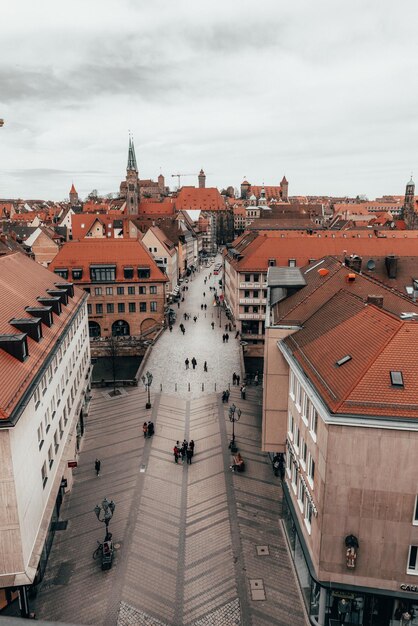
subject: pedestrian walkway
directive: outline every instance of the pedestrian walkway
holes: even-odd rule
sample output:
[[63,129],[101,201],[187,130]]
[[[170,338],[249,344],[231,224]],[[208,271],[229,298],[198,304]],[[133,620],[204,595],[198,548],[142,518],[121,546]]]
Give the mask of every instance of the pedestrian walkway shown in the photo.
[[[102,626],[302,626],[307,622],[280,523],[282,493],[279,479],[274,477],[268,457],[260,451],[261,433],[261,387],[248,387],[246,400],[241,400],[239,387],[231,385],[230,404],[222,404],[221,393],[194,388],[195,377],[206,375],[205,381],[224,389],[232,382],[232,372],[240,373],[237,342],[231,337],[228,344],[222,344],[223,327],[211,329],[210,318],[188,321],[186,335],[165,332],[154,348],[147,368],[155,375],[151,390],[152,410],[145,410],[146,392],[142,387],[123,389],[121,396],[113,398],[106,389],[95,389],[72,492],[65,498],[60,518],[69,521],[66,530],[57,531],[44,580],[34,606],[39,618]],[[106,496],[117,504],[110,526],[115,546],[115,559],[111,570],[103,571],[91,555],[105,531],[92,510]],[[235,425],[237,444],[247,466],[244,473],[230,472],[232,460],[228,446],[231,436],[228,409],[232,401],[243,410],[240,419]],[[175,464],[172,451],[175,441],[195,439],[196,446],[191,465]],[[194,279],[181,309],[196,313],[203,281],[203,274]],[[142,423],[150,418],[156,424],[153,438],[143,439]],[[185,357],[197,359],[198,369],[185,372]],[[94,462],[97,457],[101,460],[100,478],[95,476]],[[208,362],[208,373],[203,372],[204,359]],[[168,394],[165,389],[168,382],[173,386]]]
[[[199,397],[204,394],[220,391],[232,381],[232,374],[235,370],[239,374],[239,342],[234,339],[235,333],[233,326],[231,331],[224,329],[229,322],[222,308],[214,306],[214,291],[209,290],[212,286],[220,294],[219,280],[222,276],[209,276],[213,271],[213,265],[191,275],[189,282],[181,284],[187,291],[182,292],[185,298],[184,302],[180,302],[180,308],[172,305],[178,316],[171,333],[165,330],[153,348],[145,368],[153,374],[152,388],[153,392],[176,393],[189,399]],[[190,362],[194,356],[198,362],[194,371],[190,363],[188,371],[185,366],[186,357]],[[230,340],[225,344],[221,338],[227,332]],[[180,323],[185,325],[185,335],[180,330]],[[208,371],[204,372],[204,361],[207,361]],[[184,320],[184,313],[189,315],[191,319]],[[201,309],[202,304],[207,306],[206,311]],[[197,322],[193,321],[193,316],[197,316]]]

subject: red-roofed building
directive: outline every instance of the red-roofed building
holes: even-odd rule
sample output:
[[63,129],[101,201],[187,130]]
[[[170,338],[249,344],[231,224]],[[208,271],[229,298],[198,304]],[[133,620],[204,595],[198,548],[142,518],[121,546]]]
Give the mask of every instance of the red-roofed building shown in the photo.
[[90,353],[87,316],[86,293],[61,279],[21,253],[11,253],[0,257],[0,447],[1,451],[0,478],[1,503],[0,512],[0,542],[2,555],[0,561],[0,607],[5,604],[19,586],[23,595],[36,578],[38,583],[42,578],[54,533],[52,525],[58,518],[64,492],[72,487],[72,470],[68,466],[68,461],[76,461],[84,424],[87,392],[90,384]]
[[54,272],[64,280],[70,280],[89,293],[90,297],[88,304],[89,332],[91,338],[115,336],[122,337],[143,337],[148,334],[156,332],[164,321],[164,307],[166,300],[166,290],[167,276],[160,270],[146,247],[139,241],[131,239],[107,239],[85,238],[79,241],[67,242],[61,249],[50,266],[50,270]]
[[[415,468],[418,451],[418,404],[416,397],[418,378],[418,308],[417,303],[329,257],[303,268],[272,267],[268,272],[268,297],[264,370],[262,446],[264,450],[283,454],[283,500],[285,527],[295,564],[300,574],[299,579],[312,623],[324,626],[343,614],[347,623],[390,625],[399,623],[403,612],[413,614],[415,583],[417,571],[418,516]],[[372,605],[373,613],[366,611]]]

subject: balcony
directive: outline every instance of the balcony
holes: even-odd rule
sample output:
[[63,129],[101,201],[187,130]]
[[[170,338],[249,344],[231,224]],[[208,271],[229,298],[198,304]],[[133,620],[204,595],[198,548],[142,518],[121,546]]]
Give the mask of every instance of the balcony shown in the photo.
[[266,298],[240,298],[239,300],[239,304],[244,305],[265,305],[266,303]]

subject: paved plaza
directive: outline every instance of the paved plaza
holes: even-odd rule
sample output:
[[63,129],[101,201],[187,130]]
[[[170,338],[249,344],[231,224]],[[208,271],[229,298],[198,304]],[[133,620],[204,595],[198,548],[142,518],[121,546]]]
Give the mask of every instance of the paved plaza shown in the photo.
[[[239,388],[232,385],[232,372],[240,373],[239,347],[232,331],[228,344],[223,343],[224,324],[220,329],[209,288],[215,280],[202,284],[210,270],[203,270],[192,279],[178,314],[199,315],[197,322],[187,321],[185,336],[178,330],[179,318],[171,333],[166,330],[153,348],[147,367],[154,375],[151,391],[152,410],[145,411],[146,393],[142,387],[122,390],[122,396],[113,399],[104,388],[94,392],[73,489],[66,497],[61,512],[61,519],[68,520],[67,528],[56,533],[43,584],[34,604],[39,618],[76,623],[115,626],[268,626],[301,626],[307,623],[280,522],[281,495],[280,480],[274,477],[268,456],[260,451],[261,431],[261,387],[248,387],[246,401],[241,400]],[[97,541],[103,538],[104,530],[92,509],[105,496],[115,501],[116,509],[110,525],[116,550],[112,569],[104,572],[92,557]],[[228,445],[231,435],[227,404],[222,403],[220,393],[231,384],[231,401],[243,410],[236,427],[237,444],[247,466],[244,473],[230,472],[231,457]],[[191,465],[175,464],[172,452],[174,442],[195,439],[196,446]],[[142,424],[147,418],[155,422],[155,436],[143,439]],[[197,369],[185,370],[184,359],[197,358]],[[103,462],[100,477],[95,476],[94,461],[97,456]],[[207,317],[202,313],[203,291],[206,291]],[[206,359],[209,372],[202,370]],[[212,331],[211,321],[218,322]]]

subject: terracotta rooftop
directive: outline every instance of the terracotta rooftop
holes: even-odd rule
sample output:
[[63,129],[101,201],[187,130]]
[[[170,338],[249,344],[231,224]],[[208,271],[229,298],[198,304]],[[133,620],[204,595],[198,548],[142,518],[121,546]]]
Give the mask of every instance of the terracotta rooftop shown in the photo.
[[125,279],[123,270],[124,266],[131,266],[135,267],[142,266],[150,268],[150,279],[143,279],[149,282],[161,281],[166,282],[167,278],[156,264],[152,256],[144,245],[135,239],[100,239],[89,238],[78,241],[71,241],[64,244],[49,266],[52,273],[55,269],[72,268],[78,268],[83,269],[82,278],[76,283],[91,283],[89,265],[116,264],[116,281],[121,282],[132,282],[132,279]]
[[[321,261],[305,266],[300,270],[307,283],[306,286],[274,306],[272,311],[274,324],[291,324],[302,325],[328,300],[341,290],[356,296],[365,304],[369,296],[379,296],[383,298],[383,309],[399,317],[401,313],[414,312],[418,313],[418,304],[414,303],[411,299],[390,287],[383,284],[379,281],[358,273],[347,267],[334,257],[326,257]],[[348,274],[352,274],[356,278],[348,282]]]
[[175,206],[171,199],[162,202],[158,202],[146,200],[141,200],[138,207],[138,214],[166,215],[173,215],[175,211]]
[[[373,305],[366,305],[347,292],[340,291],[322,305],[304,324],[303,329],[286,338],[284,342],[316,388],[331,411],[336,413],[373,416],[418,418],[418,404],[416,396],[418,377],[416,358],[418,351],[418,321],[403,321]],[[402,372],[403,387],[396,387],[391,381],[391,371]]]
[[175,200],[175,206],[177,210],[186,210],[199,209],[203,211],[222,211],[226,209],[225,203],[217,188],[206,188],[182,187],[179,191],[176,199]]
[[[84,291],[74,288],[74,298],[68,298],[68,305],[62,305],[62,315],[53,314],[53,325],[49,327],[42,323],[43,339],[39,343],[27,336],[29,356],[23,363],[2,349],[0,349],[0,419],[8,419],[24,393],[44,363],[45,359],[54,347],[57,341],[76,309],[87,296]],[[25,307],[40,306],[37,296],[48,296],[46,289],[56,289],[55,283],[66,282],[20,252],[16,252],[0,257],[0,334],[20,334],[9,322],[13,318],[23,318],[34,319],[25,311]]]

